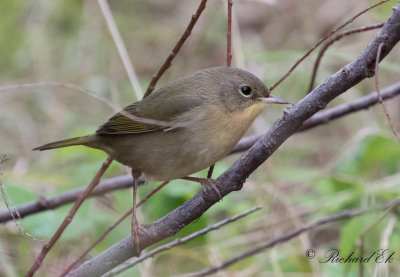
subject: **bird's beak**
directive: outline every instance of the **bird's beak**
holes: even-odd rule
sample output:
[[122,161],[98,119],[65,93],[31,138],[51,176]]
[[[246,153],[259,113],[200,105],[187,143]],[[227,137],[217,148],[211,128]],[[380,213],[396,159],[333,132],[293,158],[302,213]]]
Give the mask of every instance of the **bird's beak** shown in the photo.
[[260,100],[264,103],[275,104],[292,104],[286,100],[274,95],[270,94],[269,93],[269,97],[263,98],[257,98]]

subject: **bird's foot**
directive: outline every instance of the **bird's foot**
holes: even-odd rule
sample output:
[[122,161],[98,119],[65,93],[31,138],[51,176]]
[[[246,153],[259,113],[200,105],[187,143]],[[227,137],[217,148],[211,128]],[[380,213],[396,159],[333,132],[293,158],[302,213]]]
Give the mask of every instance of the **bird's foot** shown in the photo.
[[148,233],[146,229],[139,224],[137,220],[133,220],[135,221],[132,221],[131,235],[131,242],[135,250],[137,255],[135,256],[139,257],[141,252],[140,243],[140,238],[139,240],[140,235],[147,235]]
[[203,192],[205,195],[209,195],[210,194],[209,189],[210,191],[210,188],[215,191],[218,195],[221,201],[222,199],[222,197],[217,187],[216,188],[215,180],[211,178],[201,178],[200,184],[202,185]]
[[221,200],[222,200],[222,196],[215,184],[215,180],[210,178],[204,178],[192,177],[188,176],[181,179],[197,182],[200,183],[202,185],[203,193],[206,197],[207,198],[212,198],[211,191],[211,189],[217,193],[220,199]]

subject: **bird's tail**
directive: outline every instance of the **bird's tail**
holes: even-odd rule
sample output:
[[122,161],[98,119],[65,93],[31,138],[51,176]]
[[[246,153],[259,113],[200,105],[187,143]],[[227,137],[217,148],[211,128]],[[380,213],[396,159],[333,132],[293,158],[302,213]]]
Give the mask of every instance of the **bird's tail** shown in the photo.
[[77,137],[63,140],[50,143],[34,148],[33,150],[38,150],[40,151],[52,149],[66,147],[76,145],[83,145],[87,143],[88,141],[88,137],[90,136],[86,136],[82,137]]

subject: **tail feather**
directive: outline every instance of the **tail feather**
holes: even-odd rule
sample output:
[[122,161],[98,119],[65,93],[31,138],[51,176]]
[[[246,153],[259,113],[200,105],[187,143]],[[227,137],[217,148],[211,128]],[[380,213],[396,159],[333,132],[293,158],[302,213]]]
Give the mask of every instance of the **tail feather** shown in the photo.
[[84,145],[87,141],[87,137],[74,137],[76,138],[72,138],[54,142],[46,144],[43,145],[35,148],[32,150],[38,150],[40,151],[52,149],[66,147],[76,145]]

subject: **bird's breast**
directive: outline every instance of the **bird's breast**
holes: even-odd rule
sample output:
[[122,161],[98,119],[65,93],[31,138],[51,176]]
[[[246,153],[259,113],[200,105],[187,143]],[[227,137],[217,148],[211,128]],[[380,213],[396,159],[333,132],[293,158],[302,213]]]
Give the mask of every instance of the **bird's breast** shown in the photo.
[[[231,151],[236,144],[249,128],[254,120],[261,112],[264,104],[256,104],[242,111],[227,113],[219,109],[211,110],[206,114],[200,122],[192,125],[199,138],[203,143],[200,144],[207,144],[206,148],[220,156],[217,158],[220,159]],[[196,125],[201,127],[196,130]]]

